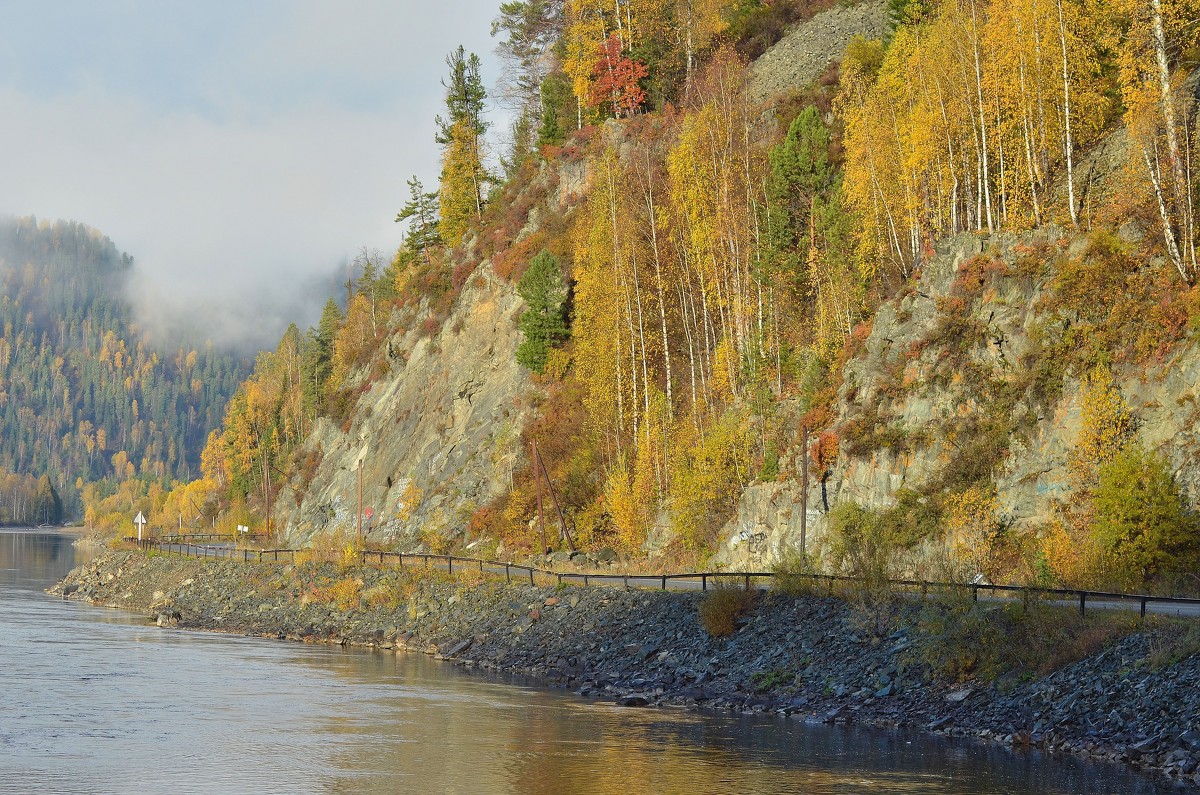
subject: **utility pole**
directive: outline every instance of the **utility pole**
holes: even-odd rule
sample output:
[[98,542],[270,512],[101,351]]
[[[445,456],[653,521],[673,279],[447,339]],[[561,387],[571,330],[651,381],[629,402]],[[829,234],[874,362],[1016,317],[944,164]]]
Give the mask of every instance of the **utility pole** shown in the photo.
[[536,442],[533,445],[535,457],[535,466],[546,479],[546,484],[558,516],[560,523],[560,539],[565,538],[572,553],[576,549],[555,492],[554,488],[543,461],[540,456],[540,452],[537,447]]
[[536,442],[532,442],[533,457],[535,481],[536,497],[538,516],[538,522],[540,529],[542,554],[549,554],[549,547],[547,543],[544,520],[542,492],[541,487],[541,473],[538,467],[538,463],[540,460],[537,450]]
[[802,475],[801,512],[801,527],[800,538],[802,565],[807,565],[806,552],[807,506],[807,499],[809,480],[809,456],[808,433],[807,425],[802,425],[802,454],[801,471]]

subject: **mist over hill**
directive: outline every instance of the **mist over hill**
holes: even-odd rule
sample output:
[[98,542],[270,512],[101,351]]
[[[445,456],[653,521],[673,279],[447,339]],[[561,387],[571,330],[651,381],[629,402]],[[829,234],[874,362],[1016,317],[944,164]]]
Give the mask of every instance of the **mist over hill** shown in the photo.
[[[204,440],[219,422],[230,395],[248,371],[248,360],[200,338],[170,344],[139,326],[126,294],[135,274],[133,260],[99,231],[73,221],[40,222],[34,218],[0,218],[0,480],[15,476],[21,483],[47,474],[69,517],[81,511],[79,492],[85,483],[141,477],[162,481],[196,476]],[[21,516],[0,508],[0,521],[22,521]],[[18,505],[15,485],[5,501],[10,507]]]

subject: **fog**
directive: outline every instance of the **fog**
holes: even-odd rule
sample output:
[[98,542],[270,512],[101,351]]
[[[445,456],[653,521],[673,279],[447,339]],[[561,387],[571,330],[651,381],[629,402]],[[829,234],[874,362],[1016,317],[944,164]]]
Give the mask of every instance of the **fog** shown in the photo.
[[189,4],[164,2],[10,4],[0,31],[0,100],[6,112],[0,132],[0,214],[75,219],[98,229],[135,258],[137,273],[130,291],[142,325],[155,332],[185,327],[222,344],[273,346],[288,322],[311,325],[355,254],[364,246],[392,252],[403,232],[393,219],[406,199],[406,179],[414,173],[432,188],[439,170],[433,119],[442,109],[444,56],[460,43],[483,58],[485,79],[493,81],[497,72],[488,28],[496,10],[495,0],[455,0],[439,4],[398,2]]

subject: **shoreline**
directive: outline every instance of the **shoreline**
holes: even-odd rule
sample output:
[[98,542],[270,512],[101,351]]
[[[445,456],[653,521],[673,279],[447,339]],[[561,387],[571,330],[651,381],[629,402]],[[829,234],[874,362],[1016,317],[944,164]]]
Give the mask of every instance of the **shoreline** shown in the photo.
[[948,683],[931,674],[928,660],[930,639],[902,620],[886,634],[869,632],[854,608],[838,597],[763,594],[729,638],[710,638],[697,617],[702,594],[628,590],[617,587],[540,587],[425,571],[187,559],[110,551],[76,569],[48,593],[145,614],[160,625],[275,638],[421,652],[463,666],[520,675],[540,684],[631,707],[659,705],[778,714],[806,721],[920,730],[1118,764],[1190,788],[1200,781],[1200,671],[1200,654],[1162,667],[1149,666],[1151,638],[1137,632],[1040,680]]

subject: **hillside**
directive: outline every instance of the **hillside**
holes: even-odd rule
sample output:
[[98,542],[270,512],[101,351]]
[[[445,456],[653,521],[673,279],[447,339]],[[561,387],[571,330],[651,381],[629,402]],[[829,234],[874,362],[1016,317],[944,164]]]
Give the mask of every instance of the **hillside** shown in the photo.
[[369,542],[408,550],[461,548],[509,556],[540,553],[539,500],[557,548],[557,506],[577,545],[613,549],[642,565],[769,565],[846,571],[1185,590],[1200,546],[1189,378],[1200,269],[1189,156],[1195,132],[1194,56],[1200,47],[1186,3],[1086,8],[1073,2],[895,3],[714,4],[679,18],[677,6],[507,4],[495,27],[523,109],[499,176],[481,158],[489,128],[478,59],[459,50],[447,58],[446,115],[435,120],[444,160],[437,191],[410,180],[406,243],[389,263],[364,263],[344,317],[335,305],[306,337],[293,329],[238,393],[187,500],[223,507],[218,523],[267,522],[295,541],[350,544],[361,521]]
[[[243,364],[233,357],[206,347],[163,350],[139,333],[123,290],[133,271],[133,260],[97,231],[73,222],[42,223],[27,218],[0,220],[0,477],[15,478],[26,485],[9,488],[0,512],[0,522],[54,521],[83,515],[79,490],[89,483],[96,495],[115,489],[117,481],[135,478],[167,484],[174,479],[189,479],[199,472],[200,454],[209,431],[220,422],[227,399],[246,372]],[[62,506],[57,517],[35,512],[28,494],[47,475]]]

